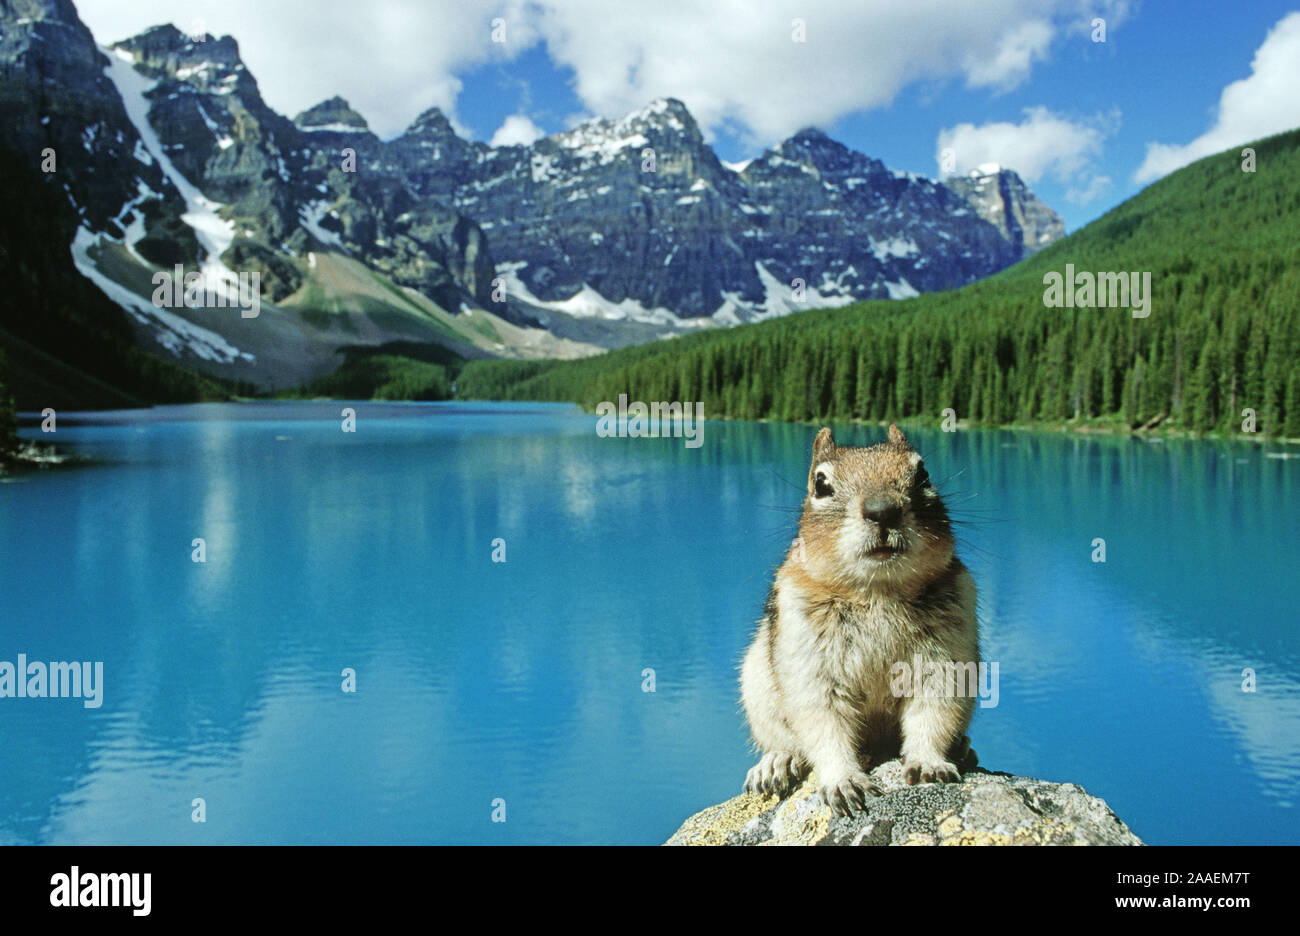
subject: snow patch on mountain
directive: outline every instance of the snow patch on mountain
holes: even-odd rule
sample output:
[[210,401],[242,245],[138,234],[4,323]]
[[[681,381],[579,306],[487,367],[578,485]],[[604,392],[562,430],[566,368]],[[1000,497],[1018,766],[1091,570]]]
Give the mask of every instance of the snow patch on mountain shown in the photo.
[[352,133],[368,134],[371,131],[366,127],[359,127],[341,123],[330,123],[330,124],[311,126],[300,126],[298,129],[304,132],[313,132]]
[[607,133],[598,125],[584,125],[567,134],[560,135],[557,139],[558,144],[574,151],[575,155],[594,159],[601,164],[607,164],[613,161],[621,150],[629,148],[641,148],[649,145],[649,139],[639,132],[617,135]]
[[921,295],[907,280],[905,277],[900,277],[899,281],[895,282],[885,281],[884,284],[891,299],[905,299]]
[[321,227],[320,223],[326,215],[330,214],[330,201],[322,200],[309,203],[299,208],[299,215],[302,226],[310,232],[320,243],[338,248],[346,252],[338,234]]
[[753,320],[762,320],[812,308],[838,307],[850,304],[855,301],[852,296],[834,292],[824,293],[810,284],[803,285],[802,299],[796,297],[795,286],[778,280],[762,262],[755,262],[755,268],[765,292],[764,301],[752,315]]
[[579,318],[591,318],[609,321],[631,321],[687,329],[698,328],[705,321],[700,319],[683,319],[664,308],[647,308],[641,303],[630,298],[616,304],[585,283],[579,291],[567,299],[549,301],[538,298],[518,276],[519,271],[527,266],[526,262],[498,264],[496,271],[503,281],[507,294],[531,305]]
[[[147,265],[147,261],[136,252],[135,245],[146,235],[145,216],[139,206],[146,200],[161,198],[144,181],[137,178],[137,196],[126,203],[114,220],[123,230],[123,244],[130,254],[141,263]],[[124,221],[129,212],[130,220]]]
[[[106,49],[110,54],[106,74],[118,89],[129,119],[136,129],[144,146],[180,194],[187,208],[181,219],[192,228],[205,255],[200,265],[206,288],[211,283],[228,294],[237,288],[237,277],[221,260],[222,255],[232,245],[235,235],[234,223],[221,218],[218,212],[224,206],[205,197],[200,190],[189,182],[170,160],[162,143],[148,120],[149,102],[146,96],[158,83],[136,72],[133,55],[123,49]],[[238,301],[237,291],[233,300]]]
[[919,253],[919,247],[913,239],[900,236],[895,236],[884,240],[878,240],[870,238],[871,249],[877,259],[883,263],[890,257],[903,258],[913,256]]
[[204,360],[216,363],[227,364],[239,359],[251,362],[255,360],[252,354],[241,351],[215,332],[197,325],[164,308],[159,307],[104,275],[90,255],[91,249],[98,247],[103,237],[79,226],[71,248],[74,264],[80,273],[88,278],[107,296],[125,310],[138,322],[149,327],[157,341],[178,359],[185,350]]
[[638,149],[649,145],[650,141],[643,132],[648,125],[680,132],[687,131],[687,126],[676,114],[681,105],[664,98],[653,101],[646,107],[617,119],[598,118],[587,121],[568,131],[557,134],[551,138],[560,146],[573,151],[578,156],[592,158],[602,165],[608,164],[616,159],[622,150],[630,148]]

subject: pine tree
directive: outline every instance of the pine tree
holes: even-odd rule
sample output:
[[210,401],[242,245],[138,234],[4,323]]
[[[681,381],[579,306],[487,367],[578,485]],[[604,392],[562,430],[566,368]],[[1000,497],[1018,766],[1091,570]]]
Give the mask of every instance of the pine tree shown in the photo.
[[1288,379],[1285,406],[1285,420],[1282,434],[1287,438],[1295,439],[1300,438],[1300,366],[1293,369]]
[[1136,383],[1134,368],[1129,368],[1124,375],[1122,395],[1123,419],[1125,424],[1131,428],[1136,426],[1138,419]]

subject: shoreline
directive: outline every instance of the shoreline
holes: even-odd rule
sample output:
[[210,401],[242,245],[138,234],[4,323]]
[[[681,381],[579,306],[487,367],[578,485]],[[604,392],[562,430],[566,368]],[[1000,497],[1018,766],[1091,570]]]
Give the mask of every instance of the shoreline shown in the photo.
[[[1177,439],[1211,441],[1245,441],[1255,443],[1275,442],[1290,445],[1300,445],[1300,438],[1268,435],[1262,432],[1248,433],[1227,433],[1220,431],[1197,431],[1162,425],[1151,427],[1130,428],[1103,423],[1042,422],[987,424],[958,420],[956,424],[959,430],[993,430],[1111,436],[1128,436],[1144,439]],[[820,420],[788,420],[768,418],[750,419],[706,416],[704,422],[788,425],[818,427],[826,425],[873,426],[887,427],[891,422],[903,427],[911,426],[926,429],[939,428],[908,417],[893,417],[877,420],[854,418],[831,418]],[[583,412],[594,416],[596,412],[575,401],[553,400],[518,400],[457,398],[448,402],[481,403],[542,403],[579,406]]]
[[[1275,443],[1300,447],[1300,438],[1255,433],[1187,430],[1164,424],[1134,428],[1102,422],[1077,423],[1065,422],[1018,422],[986,424],[957,420],[957,430],[1004,430],[1022,432],[1073,434],[1116,437],[1127,436],[1143,440],[1243,441],[1256,444]],[[576,406],[589,415],[595,416],[596,412],[575,401],[454,398],[443,400],[395,400],[379,399],[359,400],[350,398],[321,396],[299,398],[273,396],[269,397],[237,397],[223,401],[199,401],[159,406],[194,406],[212,403],[318,403],[329,402],[395,404],[491,404],[512,405],[523,404]],[[890,423],[927,429],[939,428],[908,417],[892,417],[880,420],[837,418],[818,420],[787,420],[768,418],[750,419],[706,416],[704,422],[788,425],[818,427],[823,425],[874,426],[887,427]],[[18,449],[0,455],[0,464],[19,464],[33,467],[64,464],[78,460],[76,456],[58,452],[49,444],[20,438]],[[140,407],[144,412],[156,407]],[[76,412],[100,412],[92,409]]]

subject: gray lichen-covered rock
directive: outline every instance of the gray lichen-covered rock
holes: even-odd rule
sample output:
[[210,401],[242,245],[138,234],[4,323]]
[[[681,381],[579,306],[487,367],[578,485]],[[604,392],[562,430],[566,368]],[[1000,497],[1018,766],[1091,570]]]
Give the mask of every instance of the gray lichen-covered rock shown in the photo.
[[870,772],[884,794],[869,801],[867,811],[849,818],[833,816],[817,795],[818,783],[814,774],[786,799],[747,793],[689,817],[666,845],[1139,845],[1143,844],[1105,802],[1072,783],[1057,783],[976,769],[965,774],[961,783],[906,785],[899,760],[892,760]]

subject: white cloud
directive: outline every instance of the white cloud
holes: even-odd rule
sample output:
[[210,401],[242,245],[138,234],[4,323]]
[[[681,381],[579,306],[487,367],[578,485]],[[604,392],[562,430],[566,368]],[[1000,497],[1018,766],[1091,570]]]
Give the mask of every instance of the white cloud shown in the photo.
[[1022,82],[1028,75],[1033,62],[1045,59],[1055,31],[1049,22],[1041,20],[1031,20],[1020,24],[1008,32],[1000,39],[996,51],[991,58],[971,57],[966,61],[967,84],[972,87],[990,87],[1000,90],[1009,90]]
[[[1033,63],[1044,58],[1054,37],[1085,21],[1080,0],[988,0],[979,4],[955,4],[941,0],[856,0],[802,0],[757,6],[747,0],[658,0],[654,3],[609,4],[607,0],[539,0],[543,12],[538,27],[554,60],[575,69],[575,90],[589,112],[605,116],[628,112],[661,95],[681,98],[707,131],[729,123],[747,132],[755,144],[771,143],[806,125],[826,125],[851,112],[889,105],[902,88],[917,81],[955,79],[973,87],[1010,88],[1027,78]],[[796,16],[806,22],[806,43],[793,42],[791,22]]]
[[[234,35],[270,106],[290,115],[335,94],[344,95],[382,137],[400,132],[421,110],[436,104],[453,117],[464,71],[483,64],[510,59],[543,39],[555,64],[573,69],[573,86],[584,110],[598,116],[620,116],[664,95],[682,99],[708,133],[729,124],[758,144],[772,143],[807,125],[826,125],[853,111],[887,106],[903,88],[915,82],[952,80],[1001,91],[1023,82],[1058,37],[1077,33],[1094,11],[1107,16],[1113,33],[1126,0],[987,0],[979,4],[955,4],[945,0],[774,0],[758,5],[749,0],[657,0],[653,3],[611,3],[607,0],[390,0],[317,0],[309,6],[260,0],[77,0],[78,9],[101,42],[123,38],[159,22],[174,22],[184,30],[200,18],[213,33]],[[498,16],[506,21],[506,44],[491,42],[491,21]],[[806,22],[806,42],[793,42],[791,21],[798,16]]]
[[944,151],[950,149],[955,160],[955,173],[962,174],[987,163],[994,163],[1013,169],[1031,186],[1046,176],[1072,187],[1068,196],[1073,203],[1084,203],[1098,196],[1110,183],[1110,178],[1098,174],[1096,167],[1104,141],[1117,127],[1120,114],[1101,115],[1086,121],[1074,121],[1041,107],[1026,109],[1021,123],[995,122],[978,125],[964,123],[940,131],[936,145],[936,159],[942,170]]
[[1094,175],[1078,188],[1071,188],[1065,193],[1066,200],[1073,204],[1083,205],[1088,203],[1101,195],[1111,184],[1111,178],[1106,175]]
[[489,142],[491,146],[527,145],[544,136],[545,132],[524,115],[517,114],[507,116],[500,127],[494,134]]
[[1251,76],[1229,84],[1221,94],[1214,125],[1205,133],[1185,145],[1148,143],[1146,158],[1134,175],[1134,181],[1140,183],[1151,181],[1203,157],[1267,136],[1300,126],[1300,11],[1288,15],[1274,25],[1253,58]]

